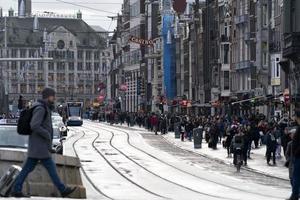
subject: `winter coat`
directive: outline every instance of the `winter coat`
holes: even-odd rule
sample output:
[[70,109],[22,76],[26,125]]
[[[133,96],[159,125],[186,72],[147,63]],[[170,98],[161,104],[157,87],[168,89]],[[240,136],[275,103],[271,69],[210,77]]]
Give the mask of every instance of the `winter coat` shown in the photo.
[[51,115],[51,111],[49,107],[43,100],[40,100],[32,105],[36,108],[34,108],[32,118],[30,124],[32,130],[32,134],[29,136],[28,153],[28,157],[32,158],[41,159],[45,159],[51,157],[52,145],[53,135],[53,131]]
[[286,163],[287,161],[288,165],[287,167],[289,168],[289,178],[292,179],[293,175],[293,171],[294,167],[293,162],[292,145],[292,141],[290,141],[287,146],[286,155],[285,154],[286,158]]
[[271,151],[275,151],[277,146],[277,143],[275,135],[269,132],[266,137],[266,140],[267,150]]
[[294,157],[299,159],[300,157],[300,127],[298,127],[295,135],[293,141],[292,149],[294,156]]
[[158,120],[157,116],[152,116],[151,119],[151,125],[153,126],[157,126],[158,124]]

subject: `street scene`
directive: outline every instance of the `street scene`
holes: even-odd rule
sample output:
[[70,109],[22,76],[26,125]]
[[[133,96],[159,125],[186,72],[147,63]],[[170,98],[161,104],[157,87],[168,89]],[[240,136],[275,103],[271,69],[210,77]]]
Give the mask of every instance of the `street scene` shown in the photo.
[[300,22],[300,1],[294,0],[83,0],[0,0],[0,199],[48,199],[143,200],[184,199],[201,200],[298,200],[300,185]]

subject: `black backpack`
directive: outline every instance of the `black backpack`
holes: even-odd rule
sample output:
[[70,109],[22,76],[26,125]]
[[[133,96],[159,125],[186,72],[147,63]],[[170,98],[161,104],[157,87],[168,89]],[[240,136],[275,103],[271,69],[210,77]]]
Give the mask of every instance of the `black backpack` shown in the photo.
[[33,111],[36,107],[41,106],[45,107],[46,113],[45,111],[44,121],[47,115],[47,110],[45,106],[43,105],[38,105],[31,108],[23,109],[25,110],[21,111],[18,121],[17,127],[17,131],[19,135],[31,135],[32,131],[30,126],[31,118],[32,120]]

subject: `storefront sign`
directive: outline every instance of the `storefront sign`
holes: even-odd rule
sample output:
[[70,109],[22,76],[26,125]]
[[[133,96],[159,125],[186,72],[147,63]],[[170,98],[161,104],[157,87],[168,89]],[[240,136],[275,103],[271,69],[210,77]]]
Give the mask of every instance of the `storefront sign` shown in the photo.
[[142,45],[148,46],[152,46],[154,43],[154,41],[152,40],[147,40],[136,37],[135,36],[131,36],[129,40],[131,42],[136,43]]

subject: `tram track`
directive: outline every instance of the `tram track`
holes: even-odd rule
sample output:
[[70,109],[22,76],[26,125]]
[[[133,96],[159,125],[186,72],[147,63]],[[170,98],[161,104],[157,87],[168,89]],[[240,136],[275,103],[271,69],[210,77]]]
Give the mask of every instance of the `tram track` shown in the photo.
[[[144,187],[139,184],[138,184],[126,176],[110,162],[102,152],[97,148],[95,144],[99,137],[100,137],[100,133],[96,131],[92,131],[96,133],[96,136],[93,141],[92,144],[93,149],[97,152],[97,154],[101,156],[110,167],[122,177],[132,184],[144,191],[148,193],[157,197],[165,199],[170,199],[161,195],[151,191],[148,189]],[[83,138],[86,134],[86,131],[84,130],[82,130],[83,134]],[[85,127],[85,129],[89,129],[87,128]],[[112,199],[111,197],[110,199]]]
[[[114,127],[110,126],[107,125],[108,130],[102,127],[101,128],[101,129],[112,133],[114,135],[113,131],[109,130],[109,129],[113,129],[117,131],[125,133],[127,138],[127,144],[133,148],[145,154],[158,161],[183,173],[202,180],[221,186],[237,191],[246,193],[260,196],[265,197],[279,199],[283,199],[281,198],[276,196],[259,193],[254,192],[246,190],[220,183],[220,182],[215,181],[202,177],[196,175],[181,169],[153,155],[134,145],[130,142],[130,137],[128,132],[119,129]],[[128,156],[117,148],[112,145],[112,147],[137,165],[141,167],[150,173],[171,183],[185,188],[197,193],[202,193],[191,189],[174,182],[162,177],[147,169]],[[214,195],[210,197],[219,198],[223,198],[224,200],[224,197],[216,196],[215,197]],[[207,195],[206,193],[202,194],[203,195]],[[188,153],[192,153],[189,150]],[[93,127],[97,128],[94,126],[93,126]]]
[[[113,138],[114,140],[115,135],[113,131],[109,131],[108,129],[101,128],[101,129],[111,133],[112,135],[109,142],[110,146],[121,154],[136,165],[143,169],[154,176],[167,182],[171,184],[173,184],[184,189],[201,195],[219,199],[232,200],[238,200],[240,199],[228,198],[216,195],[214,195],[202,192],[195,190],[183,185],[177,183],[163,177],[153,172],[137,162],[133,159],[131,158],[122,151],[112,144]],[[94,132],[99,132],[92,129],[85,127],[87,129]]]
[[[84,169],[81,164],[80,169],[82,172],[86,179],[93,188],[94,189],[101,195],[107,198],[107,199],[114,200],[113,198],[107,195],[97,187],[91,179],[87,174],[85,169]],[[83,134],[77,139],[73,142],[72,147],[76,157],[80,160],[79,155],[78,157],[78,153],[75,147],[77,142],[82,139],[85,135],[85,134],[86,133],[82,132]],[[69,136],[68,141],[72,137],[74,137],[74,133],[70,138]]]

